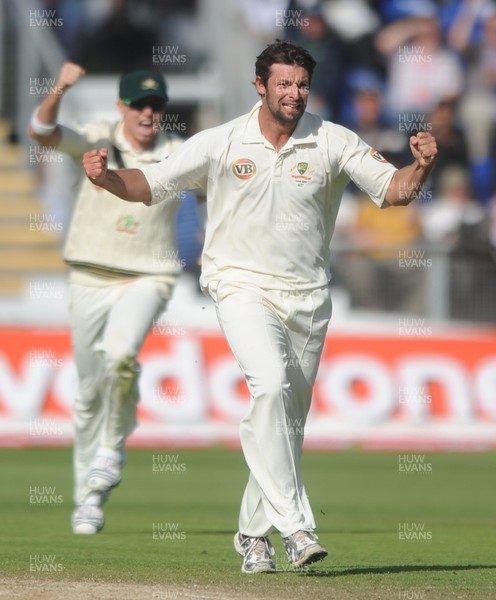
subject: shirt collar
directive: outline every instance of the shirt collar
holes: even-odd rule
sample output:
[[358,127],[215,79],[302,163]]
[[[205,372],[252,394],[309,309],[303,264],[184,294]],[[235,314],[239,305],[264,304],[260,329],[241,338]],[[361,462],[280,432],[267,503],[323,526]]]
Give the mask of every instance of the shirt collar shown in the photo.
[[[315,137],[312,131],[312,120],[309,114],[305,112],[299,121],[295,130],[285,146],[285,148],[290,148],[296,145],[306,145],[315,143]],[[266,138],[262,135],[259,124],[259,111],[262,105],[262,101],[258,101],[249,113],[244,132],[242,143],[250,144],[251,143],[267,143]]]

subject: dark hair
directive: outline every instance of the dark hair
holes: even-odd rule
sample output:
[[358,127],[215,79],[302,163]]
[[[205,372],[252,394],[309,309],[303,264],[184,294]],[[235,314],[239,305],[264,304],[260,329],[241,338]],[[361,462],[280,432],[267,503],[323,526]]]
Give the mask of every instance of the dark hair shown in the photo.
[[273,64],[281,64],[301,66],[307,70],[310,84],[316,62],[307,50],[300,46],[290,42],[277,39],[275,43],[269,44],[261,54],[257,58],[255,65],[255,74],[261,78],[262,83],[266,86],[270,75],[270,69]]

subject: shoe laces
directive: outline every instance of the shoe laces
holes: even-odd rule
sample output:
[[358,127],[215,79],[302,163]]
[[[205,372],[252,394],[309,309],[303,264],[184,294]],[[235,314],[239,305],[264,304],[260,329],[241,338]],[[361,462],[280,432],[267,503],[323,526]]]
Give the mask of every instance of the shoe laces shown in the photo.
[[250,559],[253,559],[257,562],[263,560],[268,560],[275,553],[274,549],[267,537],[256,538],[246,537],[241,543],[245,550],[245,556]]
[[317,536],[311,531],[305,530],[299,530],[293,534],[293,538],[298,548],[299,547],[304,547],[310,544],[318,542]]

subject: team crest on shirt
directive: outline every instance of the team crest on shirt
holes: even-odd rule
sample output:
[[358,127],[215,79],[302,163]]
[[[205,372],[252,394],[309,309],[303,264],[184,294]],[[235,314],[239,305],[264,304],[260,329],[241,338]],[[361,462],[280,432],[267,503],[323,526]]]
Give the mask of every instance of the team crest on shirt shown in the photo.
[[232,170],[234,174],[240,179],[249,179],[256,175],[256,166],[254,162],[250,159],[243,158],[235,160],[232,164]]
[[290,166],[290,175],[291,179],[295,182],[298,187],[302,187],[306,184],[311,181],[315,172],[314,168],[310,166],[308,162],[299,162]]
[[370,154],[373,158],[379,162],[384,163],[388,163],[388,161],[383,157],[381,153],[380,153],[376,150],[372,148],[370,150]]
[[135,235],[137,232],[139,224],[137,220],[131,215],[124,215],[117,220],[116,225],[116,231],[121,233],[125,233],[131,235]]

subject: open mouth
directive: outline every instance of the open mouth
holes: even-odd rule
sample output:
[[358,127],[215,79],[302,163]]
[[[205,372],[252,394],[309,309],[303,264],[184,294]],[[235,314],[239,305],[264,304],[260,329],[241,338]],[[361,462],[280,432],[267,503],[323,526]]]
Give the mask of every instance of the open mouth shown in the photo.
[[299,103],[282,103],[282,106],[285,108],[290,110],[291,111],[297,112],[301,111],[301,104]]
[[144,132],[150,132],[154,130],[154,124],[152,120],[146,120],[138,122],[138,124],[139,128]]

